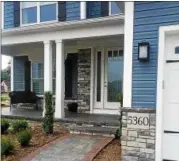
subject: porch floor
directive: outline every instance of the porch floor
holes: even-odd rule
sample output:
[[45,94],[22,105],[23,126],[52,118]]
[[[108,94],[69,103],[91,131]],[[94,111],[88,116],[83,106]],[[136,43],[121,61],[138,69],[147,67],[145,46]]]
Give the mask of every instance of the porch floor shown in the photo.
[[[118,124],[120,116],[118,115],[95,114],[81,113],[75,113],[69,112],[66,108],[65,110],[65,118],[59,119],[60,121],[65,122],[73,123],[74,122],[85,124],[85,123],[106,124]],[[6,107],[1,109],[1,116],[8,118],[21,118],[33,120],[38,120],[42,119],[42,110],[29,109],[21,108],[13,108],[10,112],[10,108]]]

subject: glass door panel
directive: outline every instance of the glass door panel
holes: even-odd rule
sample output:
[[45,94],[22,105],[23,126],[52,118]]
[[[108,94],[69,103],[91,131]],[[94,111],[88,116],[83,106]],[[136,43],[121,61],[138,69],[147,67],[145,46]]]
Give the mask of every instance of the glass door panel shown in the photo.
[[122,97],[123,75],[123,50],[119,50],[115,49],[117,50],[108,50],[106,56],[105,73],[105,96],[104,101],[105,99],[105,105],[104,103],[105,108],[113,108],[115,109],[119,107],[121,102]]

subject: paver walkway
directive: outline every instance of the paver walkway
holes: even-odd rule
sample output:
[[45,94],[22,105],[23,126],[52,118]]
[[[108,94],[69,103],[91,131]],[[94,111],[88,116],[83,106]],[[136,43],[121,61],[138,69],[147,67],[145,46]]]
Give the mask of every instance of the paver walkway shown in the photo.
[[80,135],[69,135],[67,136],[54,141],[49,144],[48,144],[34,152],[22,160],[25,161],[91,161],[96,154],[106,145],[111,141],[112,141],[113,138],[106,137],[100,136]]

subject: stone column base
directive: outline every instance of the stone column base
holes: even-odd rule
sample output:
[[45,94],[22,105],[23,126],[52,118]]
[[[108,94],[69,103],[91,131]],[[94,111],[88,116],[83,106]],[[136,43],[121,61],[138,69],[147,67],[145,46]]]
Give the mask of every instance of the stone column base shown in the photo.
[[145,109],[127,108],[123,108],[121,112],[122,114],[122,126],[121,147],[121,153],[122,161],[154,161],[155,159],[155,134],[156,118],[156,114],[154,109]]

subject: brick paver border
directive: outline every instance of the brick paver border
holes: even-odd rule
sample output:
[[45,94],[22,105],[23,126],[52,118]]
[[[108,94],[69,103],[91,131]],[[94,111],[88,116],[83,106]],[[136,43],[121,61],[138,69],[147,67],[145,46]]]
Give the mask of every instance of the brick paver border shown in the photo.
[[[114,139],[113,137],[109,137],[101,136],[100,140],[94,145],[92,147],[90,151],[84,155],[83,161],[92,161],[97,154],[107,145]],[[66,135],[61,137],[50,142],[46,144],[41,147],[40,147],[31,153],[29,154],[25,157],[20,160],[22,161],[30,161],[37,155],[42,151],[45,150],[58,141],[63,140],[69,137],[70,136],[72,135],[68,134]],[[87,135],[81,134],[78,135],[82,136],[86,136]],[[73,135],[75,135],[74,133]]]
[[83,161],[92,161],[100,151],[110,143],[114,138],[113,137],[109,137],[101,136],[100,141],[97,142],[87,154],[86,153],[83,159]]

